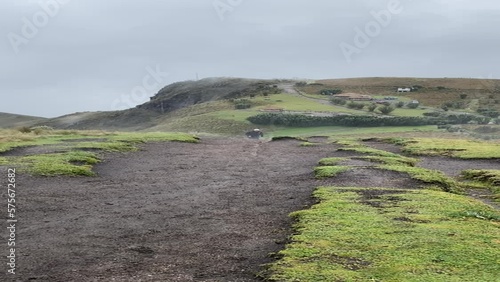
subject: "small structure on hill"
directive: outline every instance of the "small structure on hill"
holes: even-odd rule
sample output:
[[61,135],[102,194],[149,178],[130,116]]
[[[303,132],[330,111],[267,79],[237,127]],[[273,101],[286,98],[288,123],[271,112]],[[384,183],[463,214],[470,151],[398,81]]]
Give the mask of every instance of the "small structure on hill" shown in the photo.
[[397,92],[411,92],[411,88],[398,88]]

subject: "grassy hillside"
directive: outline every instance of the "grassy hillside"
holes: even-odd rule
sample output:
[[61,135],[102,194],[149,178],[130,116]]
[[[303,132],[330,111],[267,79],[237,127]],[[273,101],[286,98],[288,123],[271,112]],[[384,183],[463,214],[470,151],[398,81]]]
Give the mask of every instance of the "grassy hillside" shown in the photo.
[[0,128],[9,128],[26,126],[30,126],[37,123],[42,122],[46,120],[46,118],[30,116],[5,113],[0,113]]
[[[237,98],[255,96],[279,92],[276,83],[279,81],[269,80],[261,80],[237,78],[210,78],[197,81],[178,82],[167,86],[159,91],[150,101],[131,109],[111,112],[87,112],[68,115],[45,121],[38,125],[45,125],[60,129],[83,129],[116,130],[129,131],[146,130],[150,131],[156,128],[177,128],[183,131],[189,131],[190,126],[183,127],[192,124],[197,128],[196,121],[181,122],[182,126],[175,126],[171,123],[179,123],[172,120],[179,117],[179,113],[171,113],[181,110],[211,102]],[[181,111],[181,118],[187,118],[197,114],[198,109]],[[194,110],[195,114],[188,114]]]
[[[363,94],[396,96],[407,97],[418,100],[425,105],[435,107],[451,101],[458,101],[462,100],[475,111],[479,106],[487,107],[491,106],[500,110],[500,80],[492,79],[443,78],[376,78],[359,78],[339,79],[319,80],[312,84],[299,88],[304,92],[317,94],[323,89],[327,88],[336,89],[340,89],[344,92],[354,92]],[[397,93],[397,88],[403,87],[415,87],[419,88],[418,91],[407,93]],[[468,95],[462,99],[460,95]]]
[[[253,126],[245,118],[267,111],[277,111],[310,115],[330,115],[334,114],[373,115],[368,108],[369,102],[365,102],[366,106],[361,110],[331,104],[327,96],[317,95],[324,88],[341,89],[345,92],[354,92],[373,95],[373,97],[381,99],[386,96],[396,96],[400,101],[407,103],[414,99],[419,100],[423,106],[416,109],[398,108],[389,115],[396,116],[421,116],[425,113],[436,111],[445,112],[440,108],[446,103],[451,103],[449,112],[464,112],[473,113],[480,108],[500,109],[500,80],[400,78],[363,78],[323,80],[297,88],[301,93],[294,91],[294,86],[297,81],[244,79],[240,78],[213,78],[196,81],[188,81],[171,84],[162,89],[148,102],[131,109],[113,112],[92,112],[78,113],[44,121],[39,125],[46,125],[60,129],[90,129],[124,131],[167,131],[202,132],[220,134],[241,134]],[[264,127],[267,132],[285,132],[295,129],[272,126]],[[404,94],[395,92],[398,87],[413,87],[418,87],[418,91]],[[246,103],[248,107],[236,109],[238,103]],[[454,109],[459,103],[462,109]],[[414,128],[407,128],[403,131],[414,130]],[[315,128],[314,132],[322,132]]]

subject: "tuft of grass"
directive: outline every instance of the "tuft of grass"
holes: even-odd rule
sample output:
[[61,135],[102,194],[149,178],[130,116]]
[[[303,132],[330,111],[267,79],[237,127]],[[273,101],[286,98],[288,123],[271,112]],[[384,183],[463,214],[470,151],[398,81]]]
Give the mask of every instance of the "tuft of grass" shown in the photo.
[[92,170],[92,166],[100,162],[99,157],[95,154],[90,152],[72,151],[73,152],[62,153],[46,154],[24,157],[20,158],[20,163],[24,164],[28,164],[27,170],[31,173],[43,176],[56,176],[60,175],[75,176],[94,176],[95,174]]
[[402,156],[397,157],[377,156],[365,156],[367,157],[362,157],[360,158],[365,159],[373,162],[377,162],[389,165],[403,165],[415,167],[414,166],[420,161],[414,158],[410,158]]
[[465,211],[461,212],[457,212],[449,215],[453,217],[464,218],[475,218],[484,220],[495,221],[499,221],[500,223],[500,214],[491,212],[489,211]]
[[338,149],[340,151],[350,151],[371,155],[363,158],[376,162],[380,162],[385,164],[394,165],[403,165],[414,166],[417,164],[418,160],[414,158],[411,158],[390,152],[369,147],[365,145],[361,144],[356,141],[347,139],[348,140],[338,141],[337,143],[346,146]]
[[361,145],[357,145],[359,146],[353,146],[340,148],[337,150],[342,151],[352,151],[364,154],[367,154],[375,156],[389,157],[393,157],[404,158],[401,155],[373,148]]
[[343,158],[337,158],[333,157],[331,158],[324,158],[319,161],[319,165],[322,166],[333,166],[337,165],[341,162],[347,159]]
[[486,183],[491,185],[500,186],[500,170],[464,170],[466,171],[462,171],[461,176],[466,179],[478,181]]
[[[46,176],[63,175],[75,176],[80,175],[91,176],[96,175],[92,171],[92,165],[98,163],[99,159],[94,153],[88,152],[85,150],[92,150],[114,152],[128,152],[138,150],[137,144],[148,142],[163,142],[168,141],[187,142],[194,143],[198,142],[199,138],[190,134],[182,133],[149,132],[147,133],[110,133],[102,131],[51,130],[35,130],[23,133],[19,131],[9,130],[0,130],[0,153],[8,151],[18,147],[32,146],[55,145],[59,144],[70,152],[63,153],[44,154],[17,158],[0,158],[0,165],[14,164],[34,174]],[[103,140],[99,142],[93,141],[96,137]]]
[[[500,201],[500,170],[466,170],[461,172],[461,177],[464,179],[470,180],[478,183],[481,188],[486,188],[490,190],[493,194],[493,199],[496,201]],[[468,184],[470,183],[465,183]]]
[[500,158],[500,143],[473,140],[459,139],[449,139],[427,138],[413,138],[403,143],[405,153],[406,152],[415,155],[437,155],[446,156],[464,159],[487,159]]
[[[286,248],[277,254],[282,258],[268,266],[268,280],[273,281],[291,282],[296,281],[310,282],[323,281],[398,281],[416,282],[439,281],[497,281],[500,268],[498,261],[498,244],[500,237],[498,230],[498,221],[494,221],[500,214],[496,211],[478,201],[461,196],[438,191],[424,190],[409,190],[349,188],[323,187],[316,190],[314,195],[320,202],[309,209],[292,213],[291,216],[296,219],[295,234]],[[493,220],[488,220],[475,216],[456,216],[468,211],[477,211],[480,216],[486,215]],[[370,202],[375,197],[380,204],[375,205]]]
[[318,146],[322,145],[318,143],[308,142],[307,141],[300,144],[301,147],[310,147]]
[[334,177],[339,174],[343,172],[345,172],[351,169],[351,167],[347,166],[319,166],[314,169],[315,176],[318,178]]
[[407,173],[412,178],[423,182],[429,184],[433,185],[437,185],[442,190],[446,192],[457,193],[463,193],[463,189],[460,183],[449,177],[442,172],[437,170],[432,170],[424,168],[418,167],[412,167],[405,165],[382,165],[377,168],[383,169],[400,172]]

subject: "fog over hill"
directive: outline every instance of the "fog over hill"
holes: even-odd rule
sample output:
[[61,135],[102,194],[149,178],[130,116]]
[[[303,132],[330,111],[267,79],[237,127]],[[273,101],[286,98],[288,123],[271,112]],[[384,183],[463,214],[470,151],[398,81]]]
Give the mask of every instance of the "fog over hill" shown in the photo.
[[[5,40],[0,40],[0,111],[47,117],[54,117],[74,112],[120,110],[144,103],[165,85],[175,82],[210,77],[250,77],[260,79],[290,78],[297,77],[315,79],[357,77],[433,77],[500,78],[500,56],[498,56],[500,16],[500,4],[497,0],[463,1],[357,0],[353,1],[307,0],[254,0],[250,1],[218,0],[205,1],[195,0],[172,1],[92,0],[79,1],[59,0],[14,0],[1,2],[0,17],[0,32]],[[141,99],[128,99],[117,107],[122,98],[136,96]]]

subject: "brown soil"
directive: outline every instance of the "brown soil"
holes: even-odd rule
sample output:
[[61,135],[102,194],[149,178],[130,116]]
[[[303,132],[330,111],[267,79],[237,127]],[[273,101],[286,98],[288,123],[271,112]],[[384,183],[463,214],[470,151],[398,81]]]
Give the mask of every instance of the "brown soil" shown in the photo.
[[122,154],[107,154],[104,162],[95,168],[99,176],[94,178],[70,177],[45,178],[18,174],[18,249],[17,280],[22,281],[259,281],[254,275],[262,270],[261,265],[271,261],[268,255],[283,248],[290,231],[291,221],[287,214],[312,204],[311,193],[321,183],[312,175],[312,169],[320,158],[332,156],[333,149],[329,145],[301,147],[299,141],[262,142],[242,139],[205,139],[199,144],[177,143],[152,143],[144,145],[141,152]]
[[[219,139],[205,138],[199,144],[179,143],[147,143],[139,152],[105,154],[104,162],[95,167],[98,177],[62,177],[44,178],[21,174],[17,176],[18,229],[17,234],[17,281],[231,281],[260,281],[256,276],[264,264],[273,261],[269,255],[282,249],[292,231],[289,213],[313,205],[312,192],[316,187],[330,185],[341,187],[378,187],[404,189],[417,189],[422,183],[410,179],[404,174],[374,169],[366,161],[351,159],[344,164],[359,166],[332,179],[315,180],[312,170],[319,160],[326,157],[355,157],[360,155],[353,152],[335,152],[337,145],[325,143],[319,146],[299,146],[303,141],[289,140],[270,142],[242,139]],[[385,191],[378,189],[363,191],[367,204],[373,204],[372,200]]]

